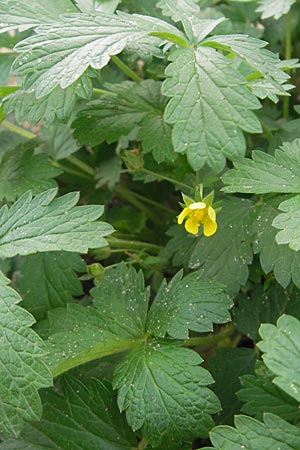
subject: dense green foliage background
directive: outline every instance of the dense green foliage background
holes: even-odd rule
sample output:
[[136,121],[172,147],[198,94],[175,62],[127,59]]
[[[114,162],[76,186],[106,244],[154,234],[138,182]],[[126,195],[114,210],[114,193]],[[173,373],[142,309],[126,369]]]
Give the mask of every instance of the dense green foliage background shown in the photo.
[[[300,0],[42,0],[0,0],[0,374],[0,450],[45,450],[193,450],[300,450],[300,92],[299,88],[300,26]],[[197,234],[187,233],[187,222],[177,224],[182,208],[186,208],[179,222],[195,217]]]

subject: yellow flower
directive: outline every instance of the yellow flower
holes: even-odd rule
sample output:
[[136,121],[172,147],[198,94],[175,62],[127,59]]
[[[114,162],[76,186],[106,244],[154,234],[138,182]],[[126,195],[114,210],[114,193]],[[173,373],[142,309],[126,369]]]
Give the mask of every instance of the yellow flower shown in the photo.
[[216,213],[213,207],[202,201],[190,204],[182,210],[178,217],[178,224],[182,224],[186,218],[185,227],[186,231],[192,234],[196,235],[199,231],[199,227],[203,224],[204,231],[204,235],[208,237],[212,235],[216,232],[217,228],[216,217]]

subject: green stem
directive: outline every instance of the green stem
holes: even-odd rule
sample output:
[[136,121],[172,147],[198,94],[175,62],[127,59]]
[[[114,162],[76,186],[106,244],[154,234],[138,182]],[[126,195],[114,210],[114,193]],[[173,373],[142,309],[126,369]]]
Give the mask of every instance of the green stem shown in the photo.
[[108,244],[111,248],[135,250],[146,250],[153,253],[158,254],[162,247],[158,245],[145,242],[129,240],[126,240],[113,237],[107,237],[106,239],[108,243]]
[[263,132],[265,136],[268,141],[268,142],[272,142],[271,141],[273,137],[273,136],[268,126],[262,121],[261,123],[263,131]]
[[124,193],[129,194],[135,197],[145,203],[147,203],[157,208],[161,209],[170,213],[174,214],[176,213],[175,211],[160,203],[155,201],[135,192],[131,191],[128,189],[122,186],[117,186],[115,189],[116,192],[120,193],[121,196],[123,192]]
[[115,96],[116,98],[117,94],[114,93],[107,90],[97,88],[93,88],[93,93],[96,95],[106,95]]
[[72,155],[66,158],[66,160],[70,162],[72,164],[79,168],[84,172],[89,175],[93,177],[95,176],[95,170],[87,164],[82,161],[78,158]]
[[194,337],[188,339],[184,341],[183,345],[187,347],[204,346],[220,342],[221,341],[230,336],[234,330],[233,326],[231,325],[227,325],[229,326],[224,327],[216,334],[211,334],[206,336]]
[[33,139],[37,137],[37,135],[16,125],[6,120],[5,120],[0,124],[3,126],[10,131],[11,131],[24,137],[29,139]]
[[164,180],[182,187],[186,189],[193,189],[192,186],[191,186],[187,184],[163,175],[159,174],[156,173],[150,170],[143,168],[141,171],[152,176],[154,176],[159,179]]
[[127,66],[121,59],[114,55],[115,56],[111,56],[111,61],[120,69],[130,78],[134,81],[139,83],[140,82],[142,81],[140,77]]
[[56,161],[52,160],[51,159],[51,164],[55,167],[62,169],[65,173],[68,173],[85,179],[90,180],[90,177],[78,171],[68,167]]
[[138,448],[138,450],[145,450],[147,448],[148,444],[148,443],[144,437],[139,443]]
[[154,214],[152,214],[151,210],[150,212],[147,206],[134,195],[134,193],[129,190],[125,189],[124,190],[121,186],[116,188],[116,192],[125,200],[129,203],[131,204],[147,216],[151,218],[152,222],[159,224],[160,222]]
[[[292,45],[291,24],[291,16],[290,12],[288,12],[285,17],[285,33],[286,31],[285,40],[285,59],[290,59],[292,55]],[[285,96],[283,100],[283,116],[287,121],[289,117],[289,96]]]

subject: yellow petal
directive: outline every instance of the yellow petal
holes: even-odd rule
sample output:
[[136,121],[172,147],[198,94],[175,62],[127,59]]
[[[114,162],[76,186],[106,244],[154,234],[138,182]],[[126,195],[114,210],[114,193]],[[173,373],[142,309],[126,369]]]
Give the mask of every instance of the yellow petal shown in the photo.
[[199,226],[199,222],[197,218],[197,217],[192,216],[188,218],[185,224],[185,229],[190,233],[196,235],[198,232]]
[[212,235],[216,232],[217,228],[217,223],[214,221],[209,218],[211,217],[207,217],[205,221],[204,222],[204,235],[208,237]]
[[184,218],[190,214],[190,211],[188,207],[186,207],[186,209],[185,207],[179,215],[178,218],[178,224],[182,224],[184,219],[186,219]]
[[208,215],[211,220],[211,221],[216,222],[216,213],[214,209],[210,206],[208,208]]
[[204,209],[206,208],[206,204],[203,202],[197,202],[190,204],[189,207],[191,210]]

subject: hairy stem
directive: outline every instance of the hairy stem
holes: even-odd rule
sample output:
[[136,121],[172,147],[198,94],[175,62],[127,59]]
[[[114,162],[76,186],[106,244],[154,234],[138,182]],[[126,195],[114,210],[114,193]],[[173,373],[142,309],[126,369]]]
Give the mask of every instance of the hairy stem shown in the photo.
[[223,340],[228,337],[233,333],[234,329],[233,325],[230,325],[223,327],[218,333],[205,336],[193,337],[188,339],[184,341],[183,345],[187,347],[204,346],[217,343]]
[[150,243],[138,241],[129,240],[121,239],[113,237],[107,237],[106,239],[108,243],[111,248],[134,250],[146,250],[152,253],[158,254],[161,249],[162,248],[158,245]]
[[37,135],[33,133],[6,120],[2,121],[1,125],[10,131],[11,131],[24,137],[29,139],[33,139],[37,137]]
[[159,179],[167,181],[175,185],[175,184],[182,187],[182,188],[189,189],[189,191],[193,187],[187,184],[171,178],[160,174],[158,174],[150,170],[144,168],[140,170],[147,174],[154,176]]

